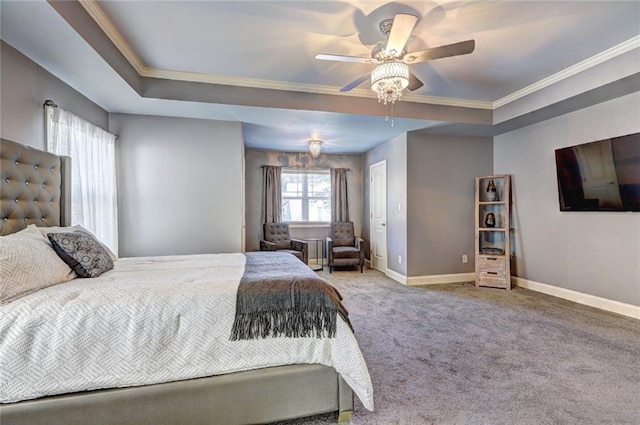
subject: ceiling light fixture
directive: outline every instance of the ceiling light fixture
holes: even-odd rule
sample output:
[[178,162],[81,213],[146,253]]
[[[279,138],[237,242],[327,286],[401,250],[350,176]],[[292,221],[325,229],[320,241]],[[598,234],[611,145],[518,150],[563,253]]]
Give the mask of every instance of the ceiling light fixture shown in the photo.
[[402,62],[396,62],[392,61],[378,65],[371,71],[371,89],[377,93],[378,101],[386,105],[390,103],[393,104],[401,98],[404,89],[408,87],[410,74],[408,65]]
[[319,155],[321,151],[321,146],[323,142],[321,140],[317,139],[312,139],[308,141],[309,146],[309,150],[311,154],[312,158],[318,158]]

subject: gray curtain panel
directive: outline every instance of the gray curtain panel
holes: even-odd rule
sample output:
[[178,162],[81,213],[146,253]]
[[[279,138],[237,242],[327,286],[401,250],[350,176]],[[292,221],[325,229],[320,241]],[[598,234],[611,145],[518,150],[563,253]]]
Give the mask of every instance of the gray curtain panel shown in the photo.
[[271,166],[263,165],[263,198],[262,219],[262,223],[278,223],[282,221],[281,212],[281,166]]
[[347,177],[348,169],[342,168],[331,168],[332,206],[331,214],[332,216],[332,221],[349,221],[348,189]]

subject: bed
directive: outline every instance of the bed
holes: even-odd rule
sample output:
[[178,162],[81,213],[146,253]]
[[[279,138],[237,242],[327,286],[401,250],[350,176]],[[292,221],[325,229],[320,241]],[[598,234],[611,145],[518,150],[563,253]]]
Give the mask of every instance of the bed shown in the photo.
[[[0,424],[237,424],[266,423],[336,411],[338,422],[350,422],[354,392],[368,409],[374,409],[370,377],[347,318],[338,313],[332,337],[305,334],[296,338],[273,334],[262,338],[232,337],[232,330],[237,328],[240,306],[237,296],[253,270],[253,284],[260,263],[281,264],[284,275],[295,279],[312,272],[291,255],[274,253],[265,261],[259,252],[117,259],[110,270],[92,279],[74,279],[45,288],[0,306]],[[70,225],[69,159],[1,139],[0,236],[32,232],[34,224],[42,234]],[[67,343],[69,334],[83,335],[84,343]],[[145,323],[135,315],[148,316]],[[24,328],[11,327],[20,322]]]

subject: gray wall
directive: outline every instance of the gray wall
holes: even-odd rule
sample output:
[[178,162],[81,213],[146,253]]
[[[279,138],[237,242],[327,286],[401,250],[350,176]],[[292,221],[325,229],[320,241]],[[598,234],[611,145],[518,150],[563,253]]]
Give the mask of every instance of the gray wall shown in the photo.
[[108,116],[107,112],[3,41],[0,41],[0,83],[0,136],[4,138],[40,149],[44,149],[46,144],[43,102],[47,99],[52,99],[62,108],[68,110],[90,122],[107,130],[108,125]]
[[[365,186],[364,196],[365,202],[365,210],[363,226],[363,233],[367,248],[367,257],[370,258],[368,249],[370,217],[369,195],[370,191],[370,165],[386,160],[387,171],[387,268],[402,275],[406,276],[407,270],[407,217],[406,213],[407,199],[407,134],[404,133],[377,147],[367,153],[364,159],[365,163],[363,167]],[[401,264],[397,259],[400,254],[404,260]],[[397,208],[400,203],[402,211]]]
[[110,114],[4,42],[0,42],[1,51],[0,132],[1,137],[41,149],[45,148],[45,129],[42,105],[45,99],[52,99],[61,107],[101,127],[119,135],[118,146],[119,256],[178,254],[240,251],[242,247],[243,187],[243,141],[240,123],[234,123],[161,117]]
[[[246,251],[259,250],[259,242],[263,235],[261,219],[262,203],[262,170],[261,165],[277,165],[295,168],[350,168],[351,172],[348,175],[349,204],[350,218],[354,223],[354,229],[357,236],[362,235],[363,197],[363,184],[362,159],[360,155],[331,155],[321,154],[317,159],[313,159],[308,153],[291,153],[246,149],[245,154],[245,165],[246,245]],[[292,237],[301,239],[310,238],[325,238],[328,234],[328,225],[318,226],[311,226],[304,225],[291,227],[290,230]],[[315,247],[311,247],[311,255],[315,255]]]
[[507,173],[513,175],[515,250],[517,275],[521,278],[640,306],[640,213],[574,212],[559,212],[554,149],[632,133],[640,131],[640,93],[635,93],[498,136],[494,140],[494,168],[496,173]]
[[110,114],[110,131],[119,135],[117,155],[118,200],[119,206],[119,252],[122,257],[229,252],[241,252],[243,207],[243,144],[241,124],[233,122],[150,116]]
[[[474,238],[473,226],[474,196],[474,176],[492,173],[493,150],[492,139],[460,136],[429,135],[425,132],[411,132],[397,137],[375,148],[366,154],[363,167],[365,187],[364,196],[365,201],[363,229],[366,241],[369,237],[369,166],[384,160],[387,161],[387,268],[406,277],[472,272],[474,268],[473,260]],[[461,254],[467,254],[470,261],[462,265]],[[398,254],[405,260],[401,264],[398,260]]]
[[[493,168],[493,142],[491,138],[431,135],[421,132],[408,132],[407,160],[407,276],[422,276],[474,272],[474,192],[475,176],[492,174]],[[467,254],[469,262],[462,264],[462,254]]]

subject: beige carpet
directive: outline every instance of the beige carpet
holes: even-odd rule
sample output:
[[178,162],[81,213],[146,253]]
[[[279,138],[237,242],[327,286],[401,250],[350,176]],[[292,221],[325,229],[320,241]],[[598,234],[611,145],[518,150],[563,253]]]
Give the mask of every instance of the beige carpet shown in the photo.
[[[475,287],[470,283],[407,287],[393,281],[376,271],[367,270],[363,275],[354,270],[319,273],[341,291],[372,377],[376,407],[374,412],[367,411],[356,398],[352,425],[488,424],[530,425],[561,424],[640,424],[640,321],[620,316],[523,289],[505,290]],[[335,423],[334,415],[322,415],[307,419],[283,422],[287,424],[308,424],[321,425]]]

